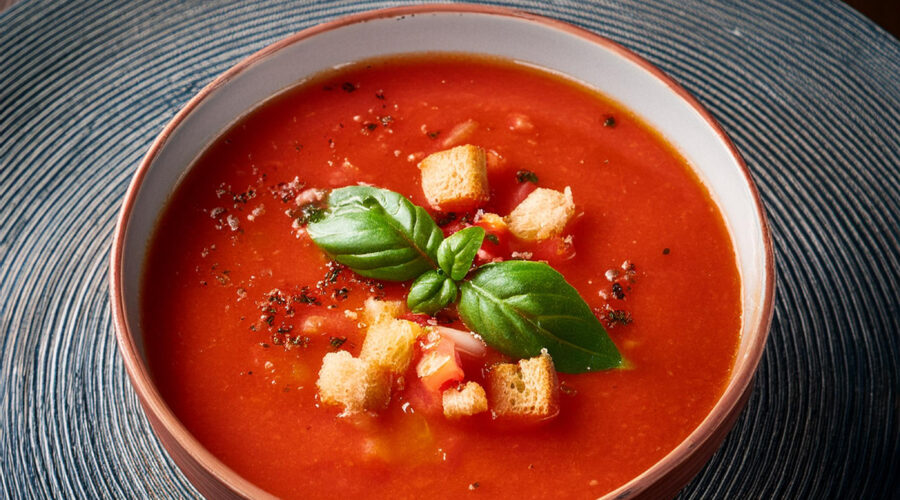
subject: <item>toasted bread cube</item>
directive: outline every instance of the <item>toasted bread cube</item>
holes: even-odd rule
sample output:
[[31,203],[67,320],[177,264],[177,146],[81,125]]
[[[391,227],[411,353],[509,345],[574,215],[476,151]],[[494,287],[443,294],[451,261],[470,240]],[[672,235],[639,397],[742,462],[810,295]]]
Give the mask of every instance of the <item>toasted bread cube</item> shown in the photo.
[[324,404],[344,406],[344,416],[365,411],[376,411],[384,409],[389,402],[392,383],[391,375],[385,370],[367,361],[353,357],[348,351],[329,353],[324,356],[317,383],[320,399]]
[[510,213],[506,218],[510,232],[520,239],[531,241],[541,240],[551,237],[560,235],[569,221],[575,215],[575,206],[570,188],[566,187],[564,192],[543,188],[537,188]]
[[493,366],[488,375],[491,408],[497,416],[513,416],[543,419],[554,416],[558,411],[558,385],[556,373],[551,357],[544,349],[540,355],[533,358],[520,360],[517,364],[503,363]]
[[405,309],[405,305],[400,301],[394,301],[378,300],[373,297],[368,297],[364,303],[363,318],[366,324],[370,326],[377,324],[383,321],[389,321],[398,317],[404,313]]
[[421,172],[421,182],[423,191],[430,205],[437,209],[446,211],[472,209],[490,197],[487,174],[485,152],[479,146],[463,145],[446,150],[434,153],[423,159],[418,165]]
[[463,386],[456,388],[451,388],[444,391],[442,395],[443,412],[446,418],[458,418],[464,416],[469,416],[486,411],[488,408],[488,403],[485,391],[478,383],[470,381]]
[[401,375],[406,371],[412,358],[416,339],[425,333],[423,328],[418,324],[404,320],[395,319],[388,321],[382,321],[369,326],[366,337],[361,348],[360,359],[370,362],[396,375]]

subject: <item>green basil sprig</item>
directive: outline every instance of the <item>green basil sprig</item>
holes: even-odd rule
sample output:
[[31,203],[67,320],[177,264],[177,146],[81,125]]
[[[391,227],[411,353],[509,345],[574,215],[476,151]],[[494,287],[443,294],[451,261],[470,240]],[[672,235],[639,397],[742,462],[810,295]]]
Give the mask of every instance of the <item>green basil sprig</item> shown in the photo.
[[368,186],[351,186],[332,191],[328,198],[328,208],[320,219],[308,224],[308,231],[314,242],[333,259],[363,276],[390,281],[413,281],[406,302],[413,312],[434,314],[459,298],[459,313],[466,326],[480,335],[488,345],[505,354],[520,358],[537,356],[544,347],[550,352],[558,371],[574,373],[615,368],[621,364],[621,356],[602,325],[575,289],[565,281],[564,277],[544,262],[509,261],[484,265],[475,270],[467,280],[474,259],[485,237],[485,230],[476,226],[463,229],[445,239],[441,230],[426,211],[398,193]]

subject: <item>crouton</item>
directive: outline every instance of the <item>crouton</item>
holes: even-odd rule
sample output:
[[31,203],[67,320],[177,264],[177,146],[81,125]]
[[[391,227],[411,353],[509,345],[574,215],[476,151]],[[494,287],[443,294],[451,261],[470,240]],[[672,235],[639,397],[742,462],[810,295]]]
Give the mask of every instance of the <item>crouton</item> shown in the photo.
[[418,324],[404,320],[395,319],[388,321],[382,321],[369,326],[366,337],[361,348],[360,359],[370,362],[396,375],[403,374],[408,367],[414,351],[413,347],[417,338],[424,334],[424,329]]
[[539,357],[521,360],[517,364],[505,363],[494,365],[488,374],[491,409],[499,417],[522,417],[542,419],[554,416],[558,411],[558,386],[556,372],[551,358],[544,349]]
[[489,199],[490,194],[487,175],[485,153],[479,146],[463,145],[432,154],[422,160],[418,165],[421,172],[421,185],[426,198],[432,207],[444,211],[470,209]]
[[575,215],[575,206],[570,188],[566,187],[564,192],[543,188],[538,188],[534,191],[513,210],[506,218],[510,232],[518,238],[530,241],[541,240],[551,237],[560,235],[569,221]]
[[451,388],[444,391],[442,395],[443,412],[446,418],[458,418],[464,416],[469,416],[486,411],[488,408],[488,404],[485,391],[478,383],[470,381],[464,385],[456,388]]
[[364,360],[355,358],[346,350],[333,353],[329,353],[324,356],[323,361],[316,384],[318,388],[320,400],[325,404],[334,405],[343,405],[345,416],[363,411],[376,411],[384,409],[389,402],[392,383],[391,375],[385,370],[376,365]]
[[384,321],[389,321],[402,315],[405,310],[404,304],[400,301],[394,301],[378,300],[373,297],[369,297],[364,301],[363,319],[367,325],[371,326]]

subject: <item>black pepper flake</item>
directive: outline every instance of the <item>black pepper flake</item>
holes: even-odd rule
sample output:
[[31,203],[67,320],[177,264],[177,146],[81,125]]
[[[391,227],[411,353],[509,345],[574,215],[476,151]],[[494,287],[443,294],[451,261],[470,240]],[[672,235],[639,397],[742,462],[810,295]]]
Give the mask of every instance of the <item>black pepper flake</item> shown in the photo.
[[343,91],[350,93],[356,90],[358,88],[353,83],[349,82],[344,82],[341,87]]
[[345,287],[341,287],[343,288],[336,288],[333,292],[333,297],[340,300],[344,300],[348,297],[349,293],[349,289]]
[[427,133],[428,137],[432,139],[436,139],[440,134],[442,132],[438,131],[433,131],[435,132],[429,132]]
[[536,184],[538,183],[538,176],[533,172],[529,170],[523,170],[518,170],[516,174],[516,178],[519,183],[530,182]]
[[327,264],[329,269],[323,279],[321,283],[335,283],[343,270],[346,268],[342,265],[334,261],[332,261]]
[[379,91],[375,93],[375,97],[380,100],[384,100],[385,98],[384,93],[381,91]]
[[474,482],[469,485],[469,490],[476,490],[480,486],[479,482]]
[[309,287],[304,286],[301,290],[299,295],[293,297],[293,301],[304,304],[321,305],[321,303],[318,298],[309,294]]
[[616,125],[616,121],[614,117],[610,116],[609,116],[604,120],[603,125],[605,127],[615,127]]
[[319,222],[324,218],[325,210],[314,203],[308,203],[300,208],[298,215],[296,211],[292,212],[296,221],[301,225]]
[[436,222],[438,226],[442,227],[447,225],[456,220],[457,216],[456,212],[450,212],[441,215]]
[[610,323],[610,328],[618,324],[622,325],[626,325],[630,324],[633,320],[631,314],[626,311],[622,310],[610,310],[607,314],[607,318]]
[[667,248],[664,248],[662,252],[663,255],[668,255],[670,254],[670,250],[667,246]]
[[496,245],[499,245],[499,238],[494,234],[489,233],[485,235],[485,239]]
[[260,343],[259,345],[263,347],[264,348],[269,348],[270,346],[269,344],[265,343]]
[[332,336],[331,338],[330,336],[329,342],[332,347],[336,349],[340,348],[347,340],[347,338],[345,337],[336,337]]
[[232,193],[232,201],[236,204],[245,204],[251,199],[255,198],[256,194],[255,190],[251,188],[245,192],[236,194]]
[[615,299],[622,300],[626,297],[625,296],[622,286],[618,283],[613,283],[612,288],[612,293]]
[[367,123],[365,126],[368,131],[373,131],[377,128],[377,124],[375,123]]

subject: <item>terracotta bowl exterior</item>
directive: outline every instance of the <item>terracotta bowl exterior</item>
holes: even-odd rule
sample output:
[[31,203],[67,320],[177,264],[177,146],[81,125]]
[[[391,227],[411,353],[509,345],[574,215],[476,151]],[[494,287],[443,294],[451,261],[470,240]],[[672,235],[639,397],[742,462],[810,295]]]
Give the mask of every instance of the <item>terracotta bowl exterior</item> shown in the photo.
[[609,40],[569,24],[505,8],[455,4],[416,6],[374,11],[348,17],[304,30],[249,57],[209,84],[180,111],[155,140],[140,165],[127,192],[118,221],[111,258],[110,293],[119,346],[128,373],[154,431],[175,462],[201,493],[211,498],[267,498],[271,496],[241,477],[213,456],[187,430],[163,400],[147,368],[140,325],[139,294],[142,267],[152,230],[171,193],[197,156],[230,125],[268,99],[317,72],[360,59],[393,54],[435,51],[466,52],[500,56],[532,64],[571,77],[599,90],[625,105],[659,131],[683,154],[712,194],[729,227],[741,276],[743,312],[741,342],[729,384],[708,416],[677,448],[640,475],[603,498],[657,498],[675,495],[702,467],[720,445],[746,403],[771,323],[774,292],[774,266],[771,239],[762,205],[748,169],[730,140],[708,112],[684,89],[646,61]]

